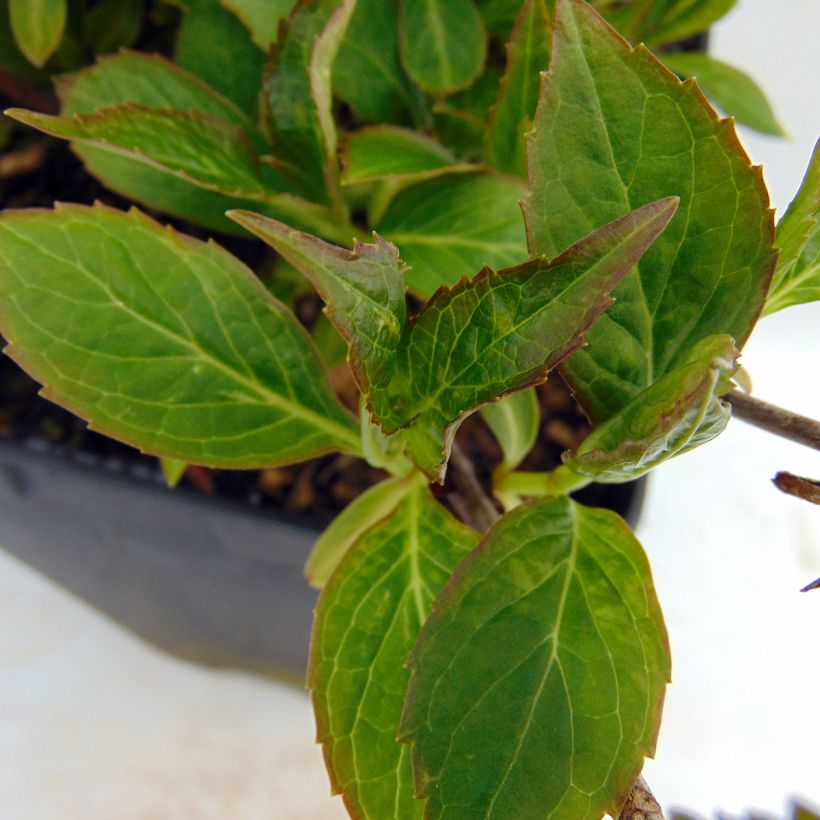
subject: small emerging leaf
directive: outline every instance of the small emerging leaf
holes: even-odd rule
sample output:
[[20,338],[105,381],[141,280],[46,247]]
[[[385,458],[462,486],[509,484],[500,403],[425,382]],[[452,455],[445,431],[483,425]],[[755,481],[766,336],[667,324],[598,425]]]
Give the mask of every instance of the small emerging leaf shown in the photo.
[[63,205],[52,211],[6,211],[0,218],[0,331],[9,342],[8,353],[44,385],[43,395],[65,405],[100,431],[160,456],[211,466],[260,467],[297,461],[337,449],[358,453],[360,448],[357,425],[332,394],[309,336],[288,310],[268,293],[253,273],[219,246],[181,236],[134,210],[124,213],[106,208]]
[[507,48],[507,63],[498,98],[491,112],[485,138],[485,151],[487,162],[499,170],[523,176],[526,170],[525,144],[524,137],[531,127],[536,108],[540,85],[540,72],[548,68],[550,53],[550,25],[548,8],[545,0],[527,0],[521,8]]
[[42,67],[59,45],[65,30],[67,18],[67,0],[9,0],[8,9],[12,33],[17,44],[28,60],[37,67]]
[[365,532],[390,515],[413,487],[408,479],[391,478],[369,488],[349,504],[345,508],[322,533],[312,549],[305,567],[305,576],[311,586],[320,589],[325,585],[338,564],[352,544]]
[[582,334],[612,302],[608,294],[668,223],[678,203],[674,197],[647,205],[593,233],[553,260],[538,257],[517,267],[496,272],[486,268],[472,280],[463,280],[452,289],[441,289],[422,312],[409,323],[402,338],[394,377],[386,389],[375,392],[372,411],[387,433],[401,428],[415,463],[432,479],[441,480],[453,436],[462,418],[479,405],[544,380],[549,370],[582,343]]
[[398,347],[405,321],[404,267],[394,246],[374,233],[374,244],[364,244],[354,240],[353,250],[340,248],[293,229],[283,223],[252,213],[232,211],[229,216],[268,243],[287,260],[310,279],[325,302],[328,316],[350,346],[349,362],[361,390],[368,396],[376,388],[384,386],[392,376]]
[[476,544],[479,536],[454,519],[432,497],[424,483],[416,480],[394,512],[362,533],[344,557],[321,593],[313,630],[308,680],[312,693],[318,731],[335,792],[341,792],[352,816],[374,820],[422,818],[424,804],[414,798],[409,749],[395,741],[409,677],[404,664],[433,601],[457,564]]
[[[456,159],[450,151],[436,141],[417,132],[392,126],[374,126],[354,132],[347,137],[344,146],[342,159],[344,168],[342,178],[344,185],[386,179],[419,181],[456,167]],[[464,169],[471,166],[457,166]]]
[[768,315],[791,305],[820,300],[820,141],[818,141],[799,191],[778,224],[776,241],[780,251],[776,268],[764,310],[764,315]]
[[411,679],[399,737],[412,745],[416,792],[427,799],[426,817],[547,818],[554,820],[599,820],[605,812],[615,818],[646,757],[653,754],[670,667],[667,637],[645,553],[624,522],[612,512],[583,507],[565,497],[522,506],[502,518],[458,569],[436,601],[410,656]]
[[165,478],[168,488],[175,488],[179,483],[184,475],[188,465],[184,462],[176,459],[162,457],[160,461],[161,468]]
[[717,397],[734,370],[737,352],[730,336],[721,335],[705,338],[695,348],[684,364],[680,365],[652,384],[621,411],[591,433],[575,453],[565,453],[562,458],[565,464],[573,470],[600,483],[617,483],[634,480],[667,459],[688,451],[710,440],[723,431],[731,416],[730,407]]
[[486,56],[487,38],[482,19],[473,0],[401,0],[401,13],[399,23],[399,35],[402,61],[409,75],[424,89],[435,94],[448,94],[470,85],[480,75]]
[[753,79],[738,69],[706,54],[690,52],[671,52],[663,55],[663,62],[679,75],[696,79],[706,95],[725,113],[736,118],[741,123],[764,133],[776,136],[786,136],[763,92]]
[[509,471],[516,468],[533,447],[538,435],[540,423],[540,410],[536,393],[532,388],[506,396],[500,400],[483,405],[480,409],[481,414],[501,446],[503,454],[502,469]]
[[403,260],[411,267],[407,277],[407,285],[416,294],[429,299],[440,286],[453,286],[464,276],[472,276],[485,265],[497,269],[514,265],[527,258],[526,241],[518,200],[524,188],[516,178],[482,173],[444,176],[414,185],[401,192],[392,202],[377,226],[380,233],[400,248]]

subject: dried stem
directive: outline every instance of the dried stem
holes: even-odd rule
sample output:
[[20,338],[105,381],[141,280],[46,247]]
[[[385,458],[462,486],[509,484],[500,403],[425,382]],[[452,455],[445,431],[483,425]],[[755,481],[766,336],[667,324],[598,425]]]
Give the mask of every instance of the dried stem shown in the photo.
[[629,795],[619,816],[619,820],[664,820],[664,816],[661,808],[642,776],[639,776]]
[[469,515],[470,522],[480,533],[485,533],[500,516],[491,500],[484,491],[477,477],[472,463],[457,443],[453,443],[449,464],[454,482],[463,502],[463,507]]
[[814,449],[820,450],[820,422],[784,409],[752,397],[734,389],[723,397],[731,404],[734,416],[762,429]]

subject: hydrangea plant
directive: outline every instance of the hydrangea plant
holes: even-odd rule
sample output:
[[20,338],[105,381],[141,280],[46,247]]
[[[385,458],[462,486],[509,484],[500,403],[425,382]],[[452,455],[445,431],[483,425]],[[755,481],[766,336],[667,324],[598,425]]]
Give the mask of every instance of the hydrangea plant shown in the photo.
[[[704,95],[761,130],[780,132],[770,108],[751,79],[703,54],[675,50],[727,11],[732,0],[555,0],[192,0],[185,5],[174,59],[125,50],[56,80],[60,114],[13,109],[8,116],[70,142],[93,176],[140,205],[221,234],[257,236],[276,250],[278,276],[300,272],[324,300],[327,317],[343,339],[361,402],[356,415],[338,401],[310,334],[249,268],[215,242],[188,237],[139,210],[69,204],[0,215],[0,325],[9,354],[43,384],[43,394],[72,410],[96,429],[165,459],[166,466],[272,467],[335,451],[366,460],[390,476],[351,503],[318,540],[305,574],[320,591],[307,678],[330,779],[354,818],[584,818],[661,815],[639,773],[654,749],[671,662],[666,632],[644,549],[619,515],[579,504],[568,494],[586,484],[627,482],[721,434],[732,414],[759,417],[783,433],[782,416],[739,392],[738,354],[760,315],[820,297],[817,216],[820,187],[817,152],[791,207],[776,226],[759,167],[752,166],[729,119],[720,118]],[[550,473],[518,471],[539,430],[533,388],[558,369],[595,430]],[[44,63],[63,37],[66,0],[10,1],[12,33],[33,63]],[[463,419],[479,408],[505,452],[488,498],[453,440]],[[460,474],[466,522],[457,519],[430,492],[450,469]],[[789,434],[818,447],[816,424],[788,416]]]

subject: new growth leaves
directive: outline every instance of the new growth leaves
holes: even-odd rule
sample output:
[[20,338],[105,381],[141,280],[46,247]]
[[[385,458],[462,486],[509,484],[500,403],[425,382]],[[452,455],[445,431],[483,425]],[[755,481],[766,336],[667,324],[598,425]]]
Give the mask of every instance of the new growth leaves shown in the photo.
[[[552,261],[539,256],[517,267],[494,272],[488,268],[448,289],[442,287],[419,315],[403,326],[398,325],[402,272],[397,253],[377,236],[375,245],[359,245],[352,254],[301,234],[273,220],[243,212],[230,215],[272,245],[318,285],[329,301],[330,317],[350,340],[350,361],[373,414],[388,434],[401,430],[415,463],[432,479],[442,480],[452,438],[461,419],[477,406],[540,381],[564,357],[582,343],[582,335],[610,304],[609,292],[630,269],[669,222],[678,202],[669,198],[642,207],[589,235]],[[382,288],[394,297],[393,310],[371,294]],[[379,381],[368,381],[371,371]]]

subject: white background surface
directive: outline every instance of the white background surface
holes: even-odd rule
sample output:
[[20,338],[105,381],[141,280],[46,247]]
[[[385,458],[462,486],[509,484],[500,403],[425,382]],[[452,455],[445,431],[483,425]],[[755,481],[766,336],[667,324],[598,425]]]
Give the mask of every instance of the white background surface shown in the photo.
[[[345,816],[338,800],[329,800],[305,694],[239,674],[203,670],[157,654],[8,557],[0,556],[0,819],[7,820],[322,820]],[[778,468],[820,478],[819,455],[734,422],[719,440],[666,466],[654,475],[639,534],[651,558],[671,637],[675,667],[656,759],[647,764],[647,778],[665,806],[683,806],[707,816],[718,807],[734,817],[751,805],[779,817],[789,796],[798,795],[820,806],[820,591],[802,595],[796,590],[820,574],[820,509],[779,494],[768,482]],[[820,2],[816,0],[743,0],[713,34],[712,53],[750,71],[764,86],[794,139],[787,142],[741,133],[754,162],[764,162],[775,205],[783,209],[795,191],[820,127],[819,79]],[[745,350],[744,363],[754,378],[757,395],[819,417],[820,310],[813,306],[764,319]]]

